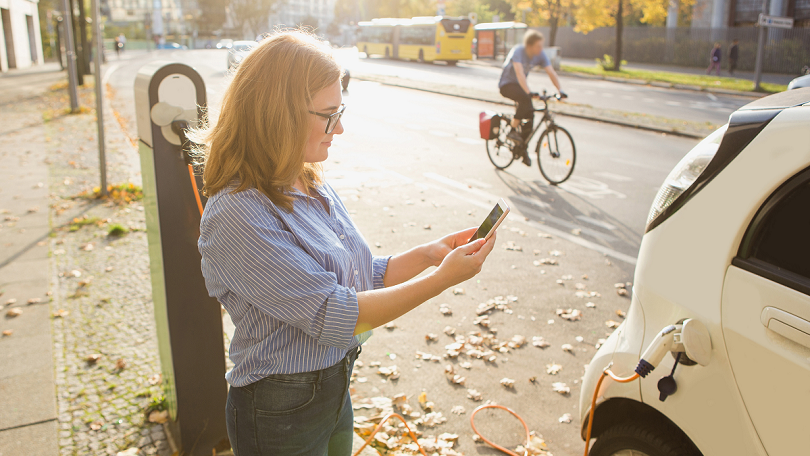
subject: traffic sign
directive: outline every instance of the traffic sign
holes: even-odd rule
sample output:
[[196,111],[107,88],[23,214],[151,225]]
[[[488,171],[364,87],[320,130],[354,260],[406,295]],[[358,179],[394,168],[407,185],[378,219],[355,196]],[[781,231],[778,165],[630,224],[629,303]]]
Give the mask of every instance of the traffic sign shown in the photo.
[[768,16],[760,13],[758,23],[761,26],[768,27],[789,29],[793,28],[794,19],[790,17]]

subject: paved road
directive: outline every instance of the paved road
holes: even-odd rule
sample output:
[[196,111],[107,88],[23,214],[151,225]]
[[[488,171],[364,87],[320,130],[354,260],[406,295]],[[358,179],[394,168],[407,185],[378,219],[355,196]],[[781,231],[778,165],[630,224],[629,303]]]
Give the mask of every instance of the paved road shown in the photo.
[[[343,97],[348,109],[344,118],[345,133],[335,138],[325,167],[327,180],[336,188],[376,254],[392,254],[480,222],[499,197],[507,198],[514,210],[498,234],[498,244],[481,275],[463,284],[464,294],[448,291],[395,321],[396,329],[380,329],[363,347],[364,368],[357,365],[356,408],[373,396],[391,397],[403,392],[418,411],[416,397],[423,391],[449,421],[440,427],[420,429],[428,436],[448,432],[460,435],[456,448],[465,454],[500,454],[470,440],[469,414],[479,403],[467,398],[467,388],[475,388],[487,399],[513,408],[525,418],[530,428],[543,434],[555,456],[581,455],[577,401],[583,368],[595,353],[595,347],[610,331],[604,323],[617,319],[616,310],[626,311],[630,301],[616,294],[613,283],[632,281],[634,261],[652,199],[668,171],[697,141],[571,118],[559,118],[578,143],[579,158],[574,176],[559,188],[545,184],[537,168],[516,164],[500,173],[487,160],[483,141],[478,138],[477,113],[484,109],[499,109],[503,106],[354,80]],[[225,85],[224,58],[222,52],[160,52],[110,63],[105,77],[116,93],[112,102],[134,137],[133,83],[137,69],[152,58],[181,61],[196,67],[206,81],[210,99],[217,99]],[[530,345],[499,354],[496,363],[462,357],[434,362],[413,357],[417,351],[439,356],[453,339],[442,332],[452,330],[459,336],[478,331],[496,334],[499,339],[542,336],[552,345],[544,350]],[[475,418],[478,430],[513,448],[523,439],[518,422],[485,410]],[[498,296],[514,295],[507,312],[492,312],[489,330],[473,325],[478,304]],[[382,377],[370,364],[376,361],[385,366],[397,365],[402,375],[396,382]],[[447,362],[466,378],[464,386],[449,383],[443,374]],[[557,309],[575,308],[583,312],[582,321],[570,322],[558,318]],[[558,255],[559,266],[534,265],[536,257]],[[571,389],[570,394],[553,393],[552,382],[565,382]],[[561,364],[563,371],[553,376],[545,372],[547,364]],[[515,379],[515,389],[501,387],[501,378]],[[371,416],[378,412],[358,407],[355,416]],[[439,312],[440,302],[452,307],[449,317]],[[581,287],[595,294],[584,299],[576,294]],[[466,413],[456,417],[450,409],[465,406]],[[427,333],[439,334],[437,342],[425,341]],[[570,425],[559,422],[568,413],[573,416]],[[562,344],[572,344],[571,352],[561,351]],[[592,299],[596,307],[584,305]]]
[[[751,101],[752,98],[677,90],[575,77],[562,77],[563,88],[570,97],[570,102],[606,109],[640,113],[662,117],[712,123],[722,126],[733,111]],[[477,64],[460,63],[454,68],[440,63],[424,64],[375,58],[366,59],[354,49],[341,49],[338,54],[343,64],[354,73],[390,76],[422,82],[436,82],[467,88],[473,88],[497,95],[497,83],[500,73],[500,68]],[[556,91],[544,73],[532,72],[528,81],[531,88],[538,92],[545,88],[552,92]]]

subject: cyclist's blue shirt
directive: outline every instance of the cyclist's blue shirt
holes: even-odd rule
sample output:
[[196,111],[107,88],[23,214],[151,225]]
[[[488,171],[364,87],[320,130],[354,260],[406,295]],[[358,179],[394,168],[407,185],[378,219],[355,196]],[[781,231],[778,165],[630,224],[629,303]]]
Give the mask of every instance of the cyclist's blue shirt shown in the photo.
[[512,83],[519,83],[514,69],[513,62],[518,62],[522,64],[523,68],[524,76],[527,76],[532,67],[537,66],[545,68],[551,64],[544,51],[530,59],[526,54],[524,45],[518,45],[513,47],[505,60],[502,73],[499,84],[499,88]]

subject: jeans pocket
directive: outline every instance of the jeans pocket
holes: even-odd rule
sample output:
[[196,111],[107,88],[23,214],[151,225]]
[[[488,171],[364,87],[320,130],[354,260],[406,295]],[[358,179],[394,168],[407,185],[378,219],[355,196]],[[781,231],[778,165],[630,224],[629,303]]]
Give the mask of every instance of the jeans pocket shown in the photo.
[[305,408],[314,401],[316,394],[316,386],[314,382],[285,382],[272,380],[266,378],[256,383],[253,396],[254,404],[254,409],[257,415],[274,416],[291,414],[299,411]]

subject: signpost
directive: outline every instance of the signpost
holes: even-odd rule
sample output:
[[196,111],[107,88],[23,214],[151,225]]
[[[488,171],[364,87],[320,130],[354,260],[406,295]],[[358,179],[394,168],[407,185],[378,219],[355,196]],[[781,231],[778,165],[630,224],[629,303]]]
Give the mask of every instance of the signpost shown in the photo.
[[794,19],[789,17],[770,16],[766,14],[768,0],[763,0],[762,11],[759,16],[758,21],[759,30],[758,33],[758,45],[755,66],[755,85],[754,90],[759,92],[761,82],[763,53],[764,47],[765,35],[764,28],[774,28],[791,29],[793,26]]

